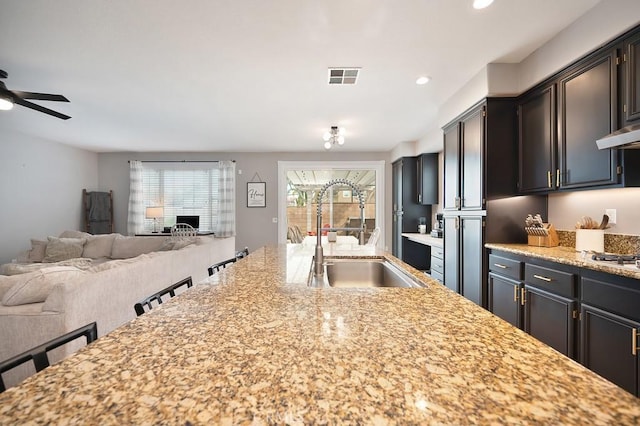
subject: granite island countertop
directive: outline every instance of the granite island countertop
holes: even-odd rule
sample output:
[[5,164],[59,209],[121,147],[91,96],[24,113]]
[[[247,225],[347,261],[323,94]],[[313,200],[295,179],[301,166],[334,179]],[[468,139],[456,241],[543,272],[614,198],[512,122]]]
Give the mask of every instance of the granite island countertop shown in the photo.
[[[62,362],[26,380],[23,384],[0,394],[0,424],[48,423],[53,424],[346,424],[640,424],[640,401],[630,394],[412,268],[404,268],[427,286],[423,288],[322,289],[306,287],[313,247],[282,245],[262,248],[163,305],[109,333]],[[327,249],[325,256],[382,256],[399,265],[397,258],[372,248],[343,248]]]
[[623,276],[640,280],[640,269],[635,264],[619,265],[614,262],[593,261],[589,253],[576,252],[575,248],[559,246],[547,248],[543,247],[531,246],[524,244],[488,243],[484,247],[491,249],[498,250],[554,262],[593,270]]

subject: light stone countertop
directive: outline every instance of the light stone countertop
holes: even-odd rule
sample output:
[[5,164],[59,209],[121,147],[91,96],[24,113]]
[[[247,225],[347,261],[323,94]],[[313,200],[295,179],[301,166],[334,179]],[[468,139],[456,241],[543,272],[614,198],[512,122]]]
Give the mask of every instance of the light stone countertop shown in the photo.
[[[313,246],[281,245],[262,248],[150,312],[117,329],[63,361],[26,380],[23,384],[0,395],[0,424],[224,424],[379,424],[550,424],[631,425],[640,423],[640,400],[407,265],[406,270],[422,280],[427,288],[318,289],[306,287]],[[395,257],[367,247],[327,247],[325,255],[346,256],[383,256],[400,265]]]
[[442,248],[443,246],[443,238],[439,238],[433,237],[429,234],[411,233],[402,233],[401,235],[408,238],[408,239],[421,244]]
[[484,247],[496,250],[501,250],[507,252],[555,262],[603,272],[632,278],[640,280],[640,269],[635,264],[619,265],[614,262],[593,261],[590,253],[584,254],[576,251],[574,248],[561,246],[548,248],[544,247],[531,246],[524,244],[510,244],[488,243]]

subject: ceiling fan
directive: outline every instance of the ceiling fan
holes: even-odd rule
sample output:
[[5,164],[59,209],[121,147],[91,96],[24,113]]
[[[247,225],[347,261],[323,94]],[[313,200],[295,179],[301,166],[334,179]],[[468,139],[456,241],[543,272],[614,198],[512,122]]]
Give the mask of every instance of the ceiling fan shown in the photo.
[[[65,120],[69,119],[71,117],[33,103],[26,100],[28,99],[63,102],[70,102],[67,98],[61,95],[8,90],[5,85],[4,82],[0,81],[0,110],[8,110],[12,109],[14,104],[16,104],[56,117]],[[0,69],[0,79],[8,78],[8,73]]]

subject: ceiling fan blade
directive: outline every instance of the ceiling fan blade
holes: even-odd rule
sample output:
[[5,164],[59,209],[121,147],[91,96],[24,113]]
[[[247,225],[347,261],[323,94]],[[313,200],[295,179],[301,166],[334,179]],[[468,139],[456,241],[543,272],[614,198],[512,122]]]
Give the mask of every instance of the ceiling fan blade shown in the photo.
[[14,100],[14,103],[49,115],[65,120],[69,119],[71,117],[52,110],[22,99],[18,98]]
[[51,101],[70,102],[65,96],[53,94],[49,94],[29,92],[19,91],[12,90],[12,93],[16,96],[23,99],[30,99]]

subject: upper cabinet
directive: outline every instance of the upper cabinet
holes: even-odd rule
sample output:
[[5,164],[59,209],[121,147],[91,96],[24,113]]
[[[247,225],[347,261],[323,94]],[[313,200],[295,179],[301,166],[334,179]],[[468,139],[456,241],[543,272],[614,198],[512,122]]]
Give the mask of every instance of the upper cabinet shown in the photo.
[[438,153],[430,153],[428,154],[422,154],[417,157],[417,199],[419,204],[428,205],[438,204],[439,200],[438,185]]
[[484,206],[482,169],[483,165],[484,119],[486,112],[485,104],[475,107],[458,119],[444,128],[444,142],[445,172],[444,181],[445,191],[444,210],[482,210]]
[[614,131],[617,125],[617,49],[611,49],[589,57],[561,75],[558,82],[558,160],[556,165],[555,188],[572,188],[616,184],[618,180],[618,156],[616,150],[598,150],[595,140]]
[[633,175],[640,164],[638,154],[615,149],[599,151],[595,141],[640,117],[640,32],[621,41],[615,41],[576,62],[518,98],[519,173],[518,186],[520,193],[545,193],[558,190],[568,190],[616,185],[637,185],[637,178]]
[[538,89],[531,91],[521,98],[518,104],[519,134],[519,190],[526,193],[546,191],[552,188],[553,181],[555,157],[556,136],[555,127],[555,84],[549,84]]
[[515,117],[515,104],[513,98],[488,98],[473,107],[443,128],[444,132],[444,211],[485,210],[487,198],[510,196],[516,194],[517,149],[514,144],[516,122]]
[[640,119],[640,31],[623,40],[622,57],[623,68],[622,66],[623,78],[620,80],[624,87],[623,92],[623,103],[622,108],[623,114],[623,126],[629,125]]

